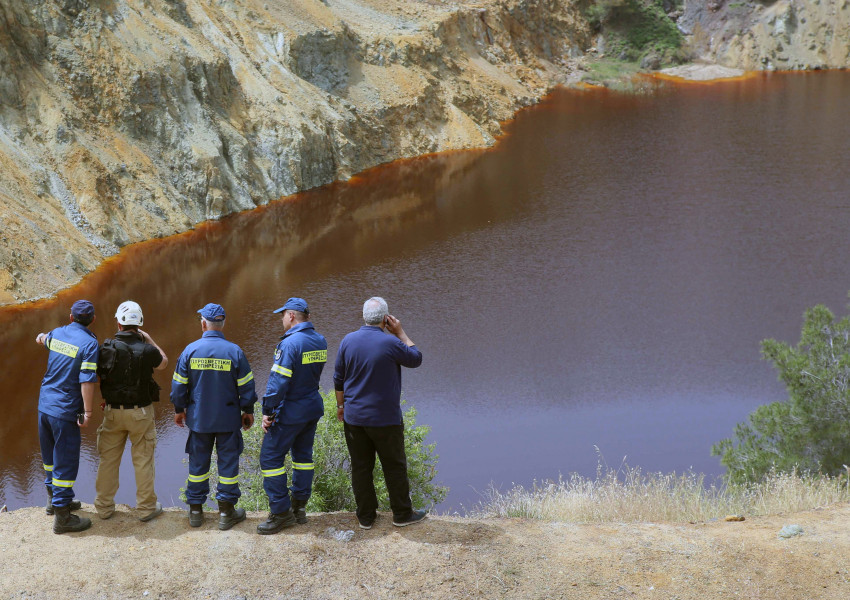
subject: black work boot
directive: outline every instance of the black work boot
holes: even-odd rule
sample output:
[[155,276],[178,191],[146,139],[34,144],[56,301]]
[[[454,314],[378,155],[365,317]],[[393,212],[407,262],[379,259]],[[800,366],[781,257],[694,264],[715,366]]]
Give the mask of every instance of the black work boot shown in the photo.
[[308,500],[293,498],[291,502],[292,510],[295,516],[296,522],[299,524],[306,524],[307,522],[306,505]]
[[200,527],[203,523],[204,519],[203,508],[201,504],[190,504],[188,513],[189,523],[191,527]]
[[246,512],[242,507],[235,508],[233,504],[228,502],[218,501],[220,516],[218,526],[220,530],[227,530],[236,524],[246,520]]
[[258,525],[257,528],[258,533],[262,535],[267,535],[274,534],[285,528],[294,526],[296,523],[296,518],[291,509],[283,513],[271,513],[266,521]]
[[[47,493],[48,497],[45,510],[46,514],[50,516],[54,516],[54,508],[52,503],[53,495],[53,491],[50,486],[46,486]],[[71,511],[75,511],[81,509],[81,502],[77,500],[73,500],[69,506]]]
[[61,507],[53,506],[54,512],[54,519],[53,530],[55,534],[60,534],[70,532],[77,532],[87,530],[91,525],[91,520],[87,518],[81,518],[71,513],[71,507],[67,506]]

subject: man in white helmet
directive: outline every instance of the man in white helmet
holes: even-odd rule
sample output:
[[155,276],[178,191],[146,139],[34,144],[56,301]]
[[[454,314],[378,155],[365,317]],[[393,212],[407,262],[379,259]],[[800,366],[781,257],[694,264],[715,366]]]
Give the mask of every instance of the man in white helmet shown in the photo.
[[112,339],[108,339],[101,345],[98,372],[104,404],[104,419],[97,432],[97,448],[100,459],[96,481],[95,507],[101,519],[109,519],[115,512],[114,498],[119,486],[119,468],[128,436],[132,444],[131,453],[135,472],[137,491],[136,507],[141,521],[149,521],[161,514],[162,509],[154,490],[154,450],[157,443],[152,402],[158,400],[159,387],[152,377],[153,370],[164,370],[168,363],[167,356],[148,334],[142,330],[143,316],[141,308],[136,302],[126,301],[119,306],[115,315],[119,330]]

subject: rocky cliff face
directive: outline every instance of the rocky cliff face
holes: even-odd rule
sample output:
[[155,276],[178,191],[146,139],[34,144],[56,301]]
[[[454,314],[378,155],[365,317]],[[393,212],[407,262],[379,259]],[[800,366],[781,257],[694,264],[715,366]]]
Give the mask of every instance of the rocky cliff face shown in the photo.
[[[379,163],[430,152],[490,145],[500,130],[499,122],[574,75],[576,61],[592,45],[590,28],[573,0],[0,0],[0,305],[45,296],[77,281],[125,244],[188,230],[195,224],[348,176]],[[849,66],[850,0],[780,0],[765,4],[749,0],[687,0],[678,24],[702,59],[744,69],[787,69]]]
[[184,231],[201,221],[249,208],[347,176],[379,163],[430,152],[492,144],[502,121],[570,76],[573,61],[589,44],[590,31],[570,0],[213,0],[0,0],[0,302],[7,303],[48,295],[72,283],[128,243]]
[[850,66],[850,0],[779,0],[772,2],[762,2],[750,0],[685,0],[684,14],[679,22],[680,28],[687,33],[696,55],[707,61],[748,70],[799,70],[833,68],[845,68]]

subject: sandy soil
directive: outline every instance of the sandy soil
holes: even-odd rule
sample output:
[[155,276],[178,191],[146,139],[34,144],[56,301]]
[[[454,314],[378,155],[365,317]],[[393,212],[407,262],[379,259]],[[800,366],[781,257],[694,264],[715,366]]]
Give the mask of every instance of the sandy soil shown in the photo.
[[[123,505],[111,520],[100,521],[89,504],[79,513],[95,519],[91,530],[77,534],[54,535],[42,508],[27,508],[0,515],[0,598],[254,598],[319,599],[382,598],[651,599],[847,599],[850,595],[847,557],[850,552],[850,505],[839,505],[796,514],[749,518],[744,522],[584,525],[511,519],[473,519],[433,516],[423,523],[402,529],[392,527],[388,514],[381,514],[373,530],[361,531],[350,513],[311,515],[309,523],[273,536],[257,536],[255,528],[265,515],[250,514],[247,521],[226,532],[216,530],[217,513],[209,513],[202,529],[189,529],[184,513],[173,508],[151,523],[143,524]],[[798,523],[805,533],[790,539],[777,538],[781,527]],[[335,540],[329,529],[354,532],[351,541]]]
[[693,63],[664,69],[658,72],[665,75],[691,81],[710,81],[740,77],[744,76],[746,72],[740,69],[727,67],[716,64]]

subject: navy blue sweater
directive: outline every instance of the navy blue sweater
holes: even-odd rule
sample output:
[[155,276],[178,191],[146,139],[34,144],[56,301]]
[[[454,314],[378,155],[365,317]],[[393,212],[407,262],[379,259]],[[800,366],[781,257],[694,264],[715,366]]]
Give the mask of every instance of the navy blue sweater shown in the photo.
[[383,332],[379,326],[364,326],[345,337],[339,347],[334,373],[334,386],[337,391],[343,391],[345,400],[344,421],[350,425],[370,427],[402,425],[402,415],[400,406],[401,384],[401,366],[415,368],[421,365],[423,354],[414,346],[409,347],[394,336]]

